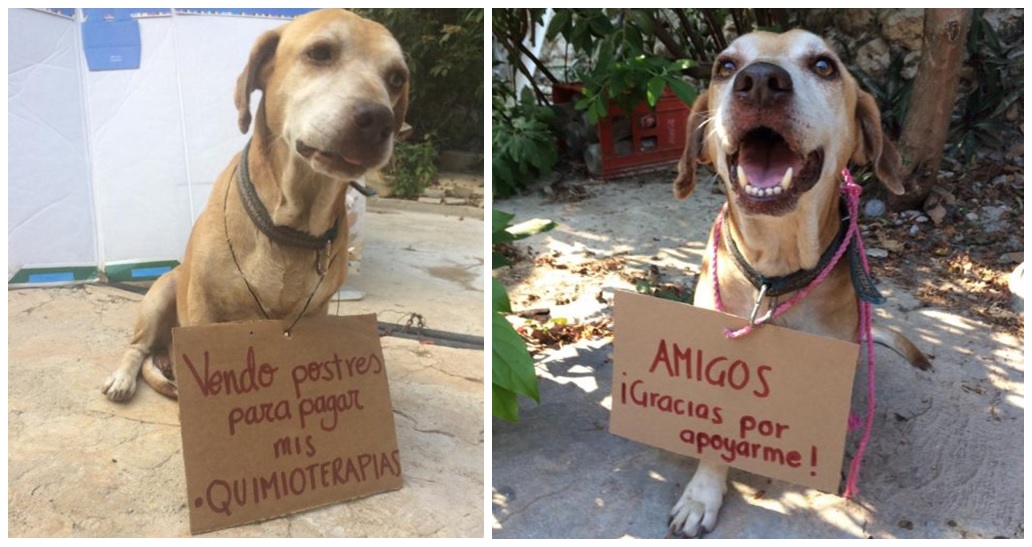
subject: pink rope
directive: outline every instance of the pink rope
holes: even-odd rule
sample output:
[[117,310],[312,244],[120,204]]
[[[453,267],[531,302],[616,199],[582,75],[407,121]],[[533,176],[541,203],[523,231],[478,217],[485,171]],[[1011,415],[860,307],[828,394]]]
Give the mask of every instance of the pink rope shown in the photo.
[[[870,439],[875,411],[875,361],[873,347],[871,304],[866,301],[858,299],[859,312],[858,339],[864,341],[866,346],[868,370],[868,405],[864,431],[861,437],[856,455],[851,462],[844,497],[849,498],[853,497],[859,492],[858,485],[860,468],[864,454]],[[850,222],[851,228],[855,235],[863,269],[866,274],[870,271],[864,246],[857,223],[857,218],[859,206],[859,197],[862,190],[854,181],[848,169],[843,169],[842,174],[844,178],[848,207],[852,218]]]
[[[799,291],[790,299],[776,307],[772,313],[760,318],[753,324],[747,325],[737,330],[725,329],[725,336],[729,338],[737,338],[750,333],[754,327],[765,323],[785,313],[814,290],[830,273],[848,247],[850,239],[856,230],[855,213],[851,211],[852,219],[845,237],[826,267],[805,287]],[[719,310],[723,312],[723,304],[719,294],[719,288],[718,283],[714,283],[715,299]],[[716,222],[714,237],[716,242],[721,233],[723,214],[721,214]],[[715,254],[716,246],[714,246],[712,261],[716,265],[716,258]],[[714,267],[714,282],[716,279],[716,267]]]
[[[721,241],[721,233],[723,220],[727,207],[726,201],[717,217],[715,225],[713,238],[714,244],[711,249],[710,257],[712,287],[717,311],[724,312],[724,308],[719,287],[717,249]],[[727,335],[727,329],[724,334]]]
[[[826,267],[805,287],[799,291],[790,299],[778,306],[771,312],[752,323],[737,330],[725,329],[725,336],[734,339],[751,333],[754,328],[783,314],[804,298],[828,276],[847,249],[852,238],[856,238],[862,265],[865,272],[870,272],[861,236],[857,222],[861,187],[855,183],[848,169],[843,169],[842,173],[844,180],[841,190],[846,199],[848,213],[850,217],[846,235],[837,251]],[[863,456],[871,436],[875,407],[875,389],[873,340],[871,334],[871,304],[858,298],[859,321],[857,339],[866,345],[868,368],[868,408],[864,423],[864,429],[857,452],[851,462],[843,497],[850,498],[858,493],[859,472]],[[723,227],[723,220],[727,206],[726,202],[714,225],[714,244],[711,249],[710,260],[712,273],[711,277],[716,309],[723,312],[724,308],[719,287],[717,251]],[[851,431],[859,425],[859,419],[851,413],[847,426]]]

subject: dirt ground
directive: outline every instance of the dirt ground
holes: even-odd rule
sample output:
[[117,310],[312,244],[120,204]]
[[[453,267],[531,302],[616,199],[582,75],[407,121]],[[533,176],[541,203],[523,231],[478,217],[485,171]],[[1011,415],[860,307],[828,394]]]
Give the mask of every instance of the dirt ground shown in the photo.
[[[517,215],[513,222],[544,217],[558,222],[559,228],[517,243],[508,251],[518,263],[494,274],[507,283],[514,309],[526,318],[520,329],[535,342],[541,404],[521,398],[521,421],[517,424],[493,420],[493,536],[497,538],[583,537],[665,537],[669,511],[695,468],[694,460],[617,437],[608,432],[612,379],[610,318],[613,288],[630,289],[690,300],[709,228],[724,198],[712,183],[702,183],[688,199],[679,203],[672,196],[670,172],[603,183],[572,178],[521,197],[496,202],[493,207]],[[893,279],[883,274],[886,263],[897,265],[893,272],[908,272],[890,258],[871,258],[872,268],[889,303],[875,308],[875,321],[904,331],[933,359],[934,373],[915,370],[889,351],[877,348],[877,406],[873,434],[861,473],[859,495],[852,500],[734,470],[717,529],[707,537],[908,538],[1022,538],[1024,510],[1024,362],[1023,329],[1015,329],[1010,315],[1001,323],[990,323],[965,300],[918,298],[919,289],[940,294],[952,290],[951,279],[933,276]],[[863,409],[864,367],[859,367],[852,408]],[[847,440],[847,458],[856,451],[856,435]],[[921,263],[920,255],[907,254],[908,261]]]
[[[173,537],[190,536],[178,406],[141,383],[135,397],[127,404],[115,404],[102,395],[99,387],[118,362],[132,332],[141,295],[101,284],[76,287],[8,290],[8,534],[13,537]],[[484,495],[483,348],[453,348],[430,339],[416,340],[384,335],[381,339],[390,388],[405,485],[399,490],[206,534],[215,537],[483,537]],[[483,210],[459,207],[380,207],[370,204],[361,272],[348,278],[347,287],[367,293],[363,300],[330,305],[331,314],[377,313],[380,322],[399,323],[417,313],[427,328],[481,339],[483,332]]]

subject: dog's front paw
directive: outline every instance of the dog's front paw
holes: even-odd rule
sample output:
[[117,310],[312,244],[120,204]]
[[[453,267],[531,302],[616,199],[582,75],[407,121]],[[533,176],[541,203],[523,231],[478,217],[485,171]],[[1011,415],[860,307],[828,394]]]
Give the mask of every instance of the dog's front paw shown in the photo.
[[126,402],[132,397],[136,389],[136,380],[135,375],[131,376],[122,371],[117,371],[109,376],[102,387],[102,391],[111,401],[118,402]]
[[682,535],[686,537],[697,537],[703,532],[713,531],[726,489],[727,466],[700,461],[697,471],[685,489],[679,500],[672,508],[669,529],[672,535]]

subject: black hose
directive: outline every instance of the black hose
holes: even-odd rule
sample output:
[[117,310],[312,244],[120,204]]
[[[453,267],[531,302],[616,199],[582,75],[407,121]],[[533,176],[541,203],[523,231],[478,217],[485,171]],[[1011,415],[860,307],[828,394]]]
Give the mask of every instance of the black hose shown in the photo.
[[[381,336],[390,336],[420,341],[431,341],[436,345],[465,349],[484,349],[484,337],[431,329],[410,323],[406,324],[391,323],[378,321],[378,330]],[[108,285],[115,288],[138,294],[145,295],[149,288],[116,281],[109,281]]]

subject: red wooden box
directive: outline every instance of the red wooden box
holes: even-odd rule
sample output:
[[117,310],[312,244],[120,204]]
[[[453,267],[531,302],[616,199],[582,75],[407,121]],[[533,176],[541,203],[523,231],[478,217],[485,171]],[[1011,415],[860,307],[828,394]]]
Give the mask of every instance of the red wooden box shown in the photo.
[[[621,107],[611,101],[607,118],[599,120],[597,128],[601,151],[602,179],[608,179],[662,169],[677,162],[682,153],[685,143],[687,121],[691,107],[682,102],[667,88],[662,95],[654,111],[644,102],[638,104],[632,111],[630,116],[626,115]],[[553,87],[553,99],[556,104],[570,101],[582,88],[581,84],[561,84]]]

